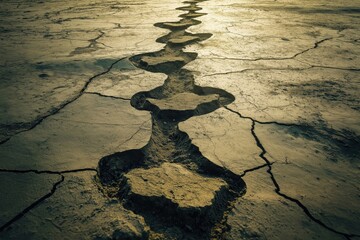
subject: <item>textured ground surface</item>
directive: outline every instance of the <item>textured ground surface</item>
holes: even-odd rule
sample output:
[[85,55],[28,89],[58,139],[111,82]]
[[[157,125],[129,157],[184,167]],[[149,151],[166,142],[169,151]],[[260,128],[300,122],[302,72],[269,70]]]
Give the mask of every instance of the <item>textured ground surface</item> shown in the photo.
[[234,0],[185,1],[169,0],[45,1],[6,1],[0,2],[0,239],[293,239],[360,239],[360,46],[360,3],[356,0],[331,1],[319,0],[296,1]]

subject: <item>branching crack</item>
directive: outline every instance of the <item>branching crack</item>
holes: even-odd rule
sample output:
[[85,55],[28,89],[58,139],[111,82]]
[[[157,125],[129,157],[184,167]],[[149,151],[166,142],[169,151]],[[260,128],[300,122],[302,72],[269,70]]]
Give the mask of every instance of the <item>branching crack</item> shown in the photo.
[[351,239],[353,237],[360,237],[356,234],[350,234],[342,232],[330,227],[320,220],[314,216],[306,206],[300,201],[281,192],[280,186],[275,178],[274,174],[272,172],[272,163],[268,160],[266,156],[267,152],[257,135],[256,136],[255,129],[256,123],[261,124],[275,124],[285,126],[294,126],[291,124],[286,124],[275,122],[262,122],[255,120],[252,118],[243,116],[239,113],[225,106],[224,108],[236,114],[241,118],[246,119],[250,119],[252,122],[251,133],[258,147],[261,151],[259,157],[266,161],[264,165],[257,167],[259,168],[268,166],[267,173],[269,174],[275,188],[274,190],[277,194],[285,199],[290,201],[298,205],[310,219],[326,229],[334,233],[341,235],[347,239]]
[[99,31],[99,35],[96,37],[87,41],[89,42],[88,46],[83,47],[79,47],[77,48],[68,55],[70,56],[74,56],[72,55],[80,54],[84,53],[88,51],[92,52],[97,50],[98,49],[99,49],[98,45],[100,44],[104,46],[105,47],[110,47],[106,45],[105,44],[98,41],[101,37],[102,38],[105,34],[106,33],[100,30]]
[[151,120],[149,119],[145,121],[140,125],[140,126],[135,133],[134,133],[127,139],[119,145],[116,147],[119,148],[125,144],[131,141],[140,131],[144,130],[143,126],[148,122]]
[[59,171],[45,170],[38,170],[34,169],[24,170],[19,170],[13,169],[15,170],[7,169],[0,169],[0,174],[1,172],[10,173],[14,173],[23,174],[27,173],[44,174],[49,174],[58,175],[62,178],[54,184],[50,192],[46,194],[31,204],[23,210],[10,220],[1,226],[0,227],[0,232],[4,231],[7,228],[12,224],[23,217],[28,212],[36,207],[44,201],[52,196],[58,188],[62,182],[64,182],[65,177],[62,175],[68,173],[73,173],[91,171],[97,173],[97,169],[93,168],[83,168],[79,169],[75,169]]
[[[267,163],[264,164],[260,165],[250,169],[244,170],[246,171],[242,172],[244,173],[239,176],[244,177],[247,173],[255,171],[269,166],[268,165]],[[273,163],[268,163],[271,165],[275,162],[271,162]]]

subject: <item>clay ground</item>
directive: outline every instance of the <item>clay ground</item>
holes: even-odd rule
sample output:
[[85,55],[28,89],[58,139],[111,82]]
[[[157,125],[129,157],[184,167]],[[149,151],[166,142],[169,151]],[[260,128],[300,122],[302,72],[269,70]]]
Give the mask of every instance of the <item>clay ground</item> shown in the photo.
[[360,95],[360,2],[356,0],[274,0],[189,0],[136,0],[18,1],[2,0],[0,7],[0,239],[270,239],[360,239]]

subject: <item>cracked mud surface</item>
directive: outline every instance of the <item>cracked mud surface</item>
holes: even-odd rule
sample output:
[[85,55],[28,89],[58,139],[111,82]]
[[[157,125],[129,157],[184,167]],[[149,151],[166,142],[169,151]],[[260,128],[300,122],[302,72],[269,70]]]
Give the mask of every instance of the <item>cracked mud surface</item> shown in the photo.
[[337,1],[264,1],[202,0],[176,1],[81,1],[52,1],[3,1],[0,10],[1,53],[0,68],[0,190],[1,194],[0,239],[336,239],[360,239],[360,164],[359,48],[360,4],[355,0]]

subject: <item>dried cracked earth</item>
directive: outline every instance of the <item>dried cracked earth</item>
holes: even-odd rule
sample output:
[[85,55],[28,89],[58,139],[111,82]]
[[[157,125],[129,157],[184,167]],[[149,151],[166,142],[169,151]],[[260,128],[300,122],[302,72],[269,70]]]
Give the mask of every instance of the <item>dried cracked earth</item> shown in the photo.
[[315,1],[263,0],[196,0],[182,1],[142,0],[14,1],[4,0],[0,7],[0,239],[190,239],[228,239],[360,239],[360,102],[359,98],[360,86],[360,2],[356,0]]

